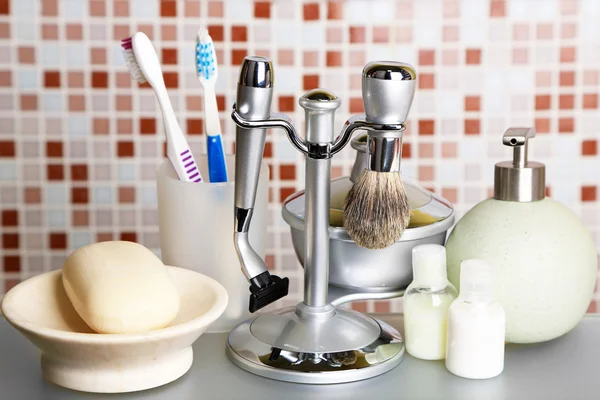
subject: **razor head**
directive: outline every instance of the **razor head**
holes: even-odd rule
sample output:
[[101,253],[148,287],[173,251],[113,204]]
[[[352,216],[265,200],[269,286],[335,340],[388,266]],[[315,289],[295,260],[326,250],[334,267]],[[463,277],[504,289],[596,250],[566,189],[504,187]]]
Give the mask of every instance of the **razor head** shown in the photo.
[[287,277],[281,278],[275,275],[272,275],[265,271],[251,280],[249,304],[249,311],[253,313],[287,295],[289,290],[289,280]]

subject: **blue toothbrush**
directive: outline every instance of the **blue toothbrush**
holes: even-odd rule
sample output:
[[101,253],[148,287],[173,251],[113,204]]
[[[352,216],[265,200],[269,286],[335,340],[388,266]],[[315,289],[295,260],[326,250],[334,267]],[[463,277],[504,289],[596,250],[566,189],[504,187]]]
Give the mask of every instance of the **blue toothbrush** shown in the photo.
[[212,39],[207,29],[200,29],[197,34],[196,53],[196,69],[198,80],[202,84],[204,91],[205,131],[207,138],[207,149],[209,176],[210,182],[227,182],[227,172],[217,104],[215,90],[215,86],[218,74],[216,55]]

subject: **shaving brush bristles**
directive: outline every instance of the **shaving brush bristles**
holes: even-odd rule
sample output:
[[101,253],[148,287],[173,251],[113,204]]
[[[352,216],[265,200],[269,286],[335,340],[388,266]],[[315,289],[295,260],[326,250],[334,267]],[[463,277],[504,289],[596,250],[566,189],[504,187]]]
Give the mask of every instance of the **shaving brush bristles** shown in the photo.
[[409,223],[410,219],[410,208],[401,175],[396,172],[379,172],[365,169],[360,175],[346,197],[344,205],[344,225],[350,237],[360,246],[369,249],[383,249],[399,240]]

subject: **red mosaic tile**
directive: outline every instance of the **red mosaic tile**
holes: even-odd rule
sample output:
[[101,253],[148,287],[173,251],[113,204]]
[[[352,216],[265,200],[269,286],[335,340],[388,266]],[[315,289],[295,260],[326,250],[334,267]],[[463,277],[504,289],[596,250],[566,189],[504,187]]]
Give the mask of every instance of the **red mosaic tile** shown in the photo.
[[246,42],[247,40],[247,27],[245,26],[232,26],[231,29],[231,40],[234,42]]
[[209,33],[214,42],[220,42],[224,41],[224,27],[221,25],[209,25],[208,28]]
[[549,118],[536,118],[535,121],[535,125],[536,133],[541,134],[550,132],[551,123]]
[[136,203],[135,202],[135,197],[136,191],[134,187],[121,187],[118,189],[118,193],[119,203],[126,204]]
[[581,189],[581,201],[584,202],[593,202],[597,200],[597,187],[595,186],[582,186]]
[[303,88],[305,91],[317,88],[320,86],[319,83],[319,76],[317,75],[304,75],[303,78]]
[[18,249],[20,246],[20,238],[18,233],[5,233],[3,234],[2,235],[2,248],[6,250],[7,249]]
[[177,15],[177,2],[174,0],[161,0],[160,13],[161,17],[176,17]]
[[559,133],[573,133],[574,131],[574,122],[575,124],[574,118],[570,117],[566,117],[562,118],[559,118],[558,123],[559,128],[558,129]]
[[419,89],[434,89],[435,87],[435,75],[432,73],[421,73],[418,78],[418,81],[417,79]]
[[481,49],[467,49],[465,53],[465,56],[466,64],[471,65],[477,65],[481,64]]
[[18,57],[19,63],[24,64],[34,64],[36,59],[35,54],[35,49],[36,48],[27,46],[28,47],[19,47],[18,50]]
[[73,226],[78,227],[89,226],[89,214],[88,210],[73,210],[72,213],[71,218],[72,224]]
[[177,49],[162,48],[162,63],[165,64],[177,64]]
[[60,72],[56,71],[45,71],[44,74],[44,87],[49,88],[57,88],[61,86]]
[[0,15],[9,15],[10,13],[10,1],[6,0],[2,0],[4,1],[0,1]]
[[70,169],[71,175],[71,180],[74,181],[86,181],[88,178],[88,169],[86,164],[73,164]]
[[89,200],[89,192],[87,188],[85,187],[73,187],[75,188],[71,188],[71,203],[76,204],[88,204]]
[[203,134],[204,125],[203,123],[203,119],[199,118],[188,118],[187,121],[187,134],[192,135],[198,135]]
[[310,21],[317,20],[320,18],[319,13],[319,3],[308,3],[303,5],[303,19],[306,21]]
[[218,110],[221,111],[221,112],[226,110],[226,107],[227,107],[227,111],[229,111],[228,105],[226,106],[225,101],[225,96],[223,95],[218,95],[216,96],[217,106]]
[[535,100],[535,109],[538,110],[549,110],[551,107],[551,96],[549,95],[536,95]]
[[156,132],[156,120],[153,118],[140,118],[139,124],[140,128],[140,133],[143,134],[155,134]]
[[[3,258],[3,268],[4,272],[20,272],[21,268],[21,261],[20,256],[16,255],[4,255]],[[5,291],[9,291],[7,289],[5,286]]]
[[281,112],[293,112],[295,108],[296,101],[294,96],[279,96],[278,101],[278,110]]
[[292,187],[292,188],[287,187],[284,187],[280,188],[280,196],[279,201],[282,202],[287,198],[293,194],[295,193],[296,189]]
[[24,189],[24,195],[25,203],[28,204],[40,204],[41,202],[41,189],[38,187],[27,187],[25,188]]
[[0,225],[3,227],[14,227],[18,226],[19,214],[17,210],[2,210],[1,214],[0,215]]
[[480,96],[466,96],[464,102],[464,107],[465,111],[480,111],[481,108],[480,103]]
[[561,94],[559,97],[559,109],[567,109],[572,110],[574,107],[574,95],[570,94]]
[[64,180],[64,168],[62,164],[51,164],[47,165],[47,179],[51,181],[59,181]]
[[334,67],[341,66],[342,64],[342,55],[341,51],[327,51],[326,56],[326,65],[329,67]]
[[563,63],[571,63],[576,61],[576,49],[573,47],[562,47],[560,50],[560,62]]
[[269,19],[271,16],[271,2],[269,1],[258,1],[254,3],[254,17],[258,19]]
[[598,94],[593,93],[595,94],[583,94],[582,97],[582,107],[585,109],[597,109],[598,107]]
[[596,140],[583,140],[582,143],[581,150],[581,154],[584,156],[596,156],[598,153],[598,141]]
[[561,71],[559,76],[559,80],[560,86],[574,86],[575,84],[575,72],[573,71]]
[[362,99],[363,98],[355,98],[355,97],[350,99],[349,104],[349,112],[353,114],[360,113],[364,113],[364,105]]
[[435,130],[435,121],[433,120],[420,120],[419,119],[418,124],[419,135],[433,135]]
[[244,58],[248,55],[247,50],[248,49],[233,49],[231,52],[231,63],[234,65],[239,65],[243,62]]
[[364,43],[366,40],[366,30],[364,26],[350,26],[349,29],[349,33],[350,43]]
[[296,178],[296,166],[292,164],[281,164],[279,168],[279,176],[280,180],[295,180]]
[[405,158],[411,158],[412,154],[412,148],[411,143],[403,142],[402,145],[402,157]]
[[59,158],[63,156],[63,146],[62,142],[58,141],[50,141],[46,142],[46,156],[50,158],[57,157]]
[[267,141],[265,144],[263,152],[263,157],[268,158],[272,158],[273,154],[273,148],[272,143]]
[[108,73],[104,71],[93,71],[91,74],[91,79],[92,87],[95,88],[107,88],[108,86]]
[[11,140],[9,141],[5,140],[1,140],[0,143],[0,158],[10,158],[15,157],[16,153],[15,146],[15,142]]
[[132,157],[135,155],[134,152],[134,143],[131,141],[120,141],[118,142],[117,143],[117,156],[120,157]]
[[465,133],[467,135],[476,135],[481,133],[480,124],[480,120],[478,119],[465,119],[464,123]]

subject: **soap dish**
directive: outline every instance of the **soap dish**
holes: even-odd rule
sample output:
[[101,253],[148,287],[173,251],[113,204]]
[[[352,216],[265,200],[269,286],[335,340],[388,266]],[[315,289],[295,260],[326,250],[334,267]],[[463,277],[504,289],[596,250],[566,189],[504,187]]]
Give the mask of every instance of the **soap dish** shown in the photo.
[[186,373],[192,365],[193,357],[192,345],[198,338],[225,310],[228,300],[227,292],[218,282],[194,271],[175,267],[167,267],[180,295],[180,310],[174,321],[166,328],[138,334],[95,334],[83,321],[72,306],[63,287],[61,270],[52,271],[27,280],[19,284],[6,294],[2,303],[2,311],[6,319],[42,351],[41,366],[44,377],[55,384],[79,391],[103,393],[113,393],[139,391],[163,385],[177,379]]

